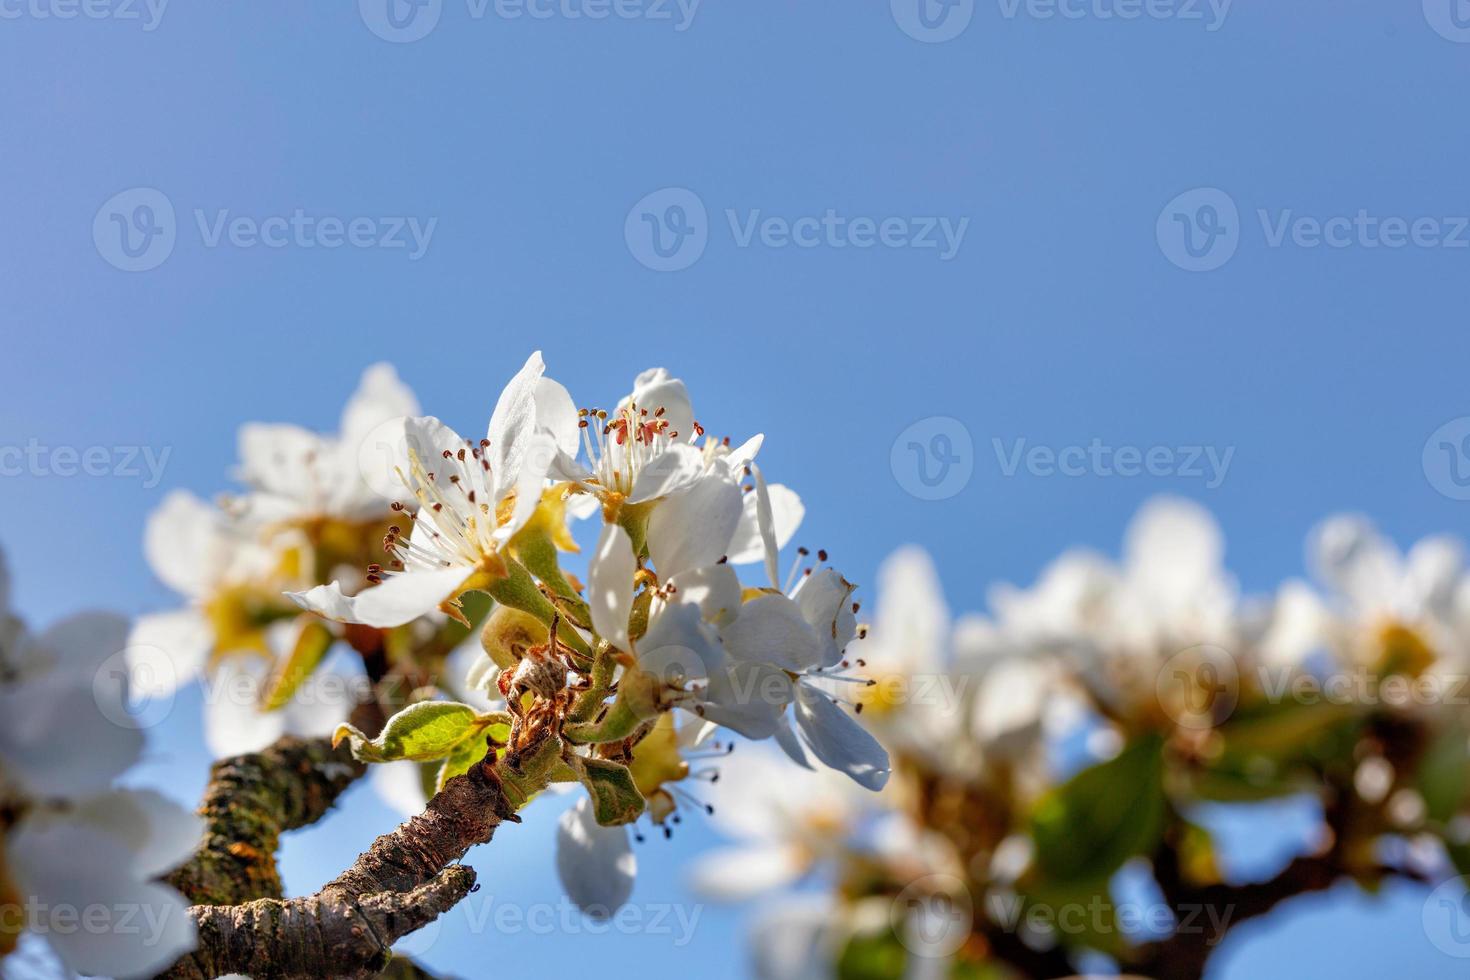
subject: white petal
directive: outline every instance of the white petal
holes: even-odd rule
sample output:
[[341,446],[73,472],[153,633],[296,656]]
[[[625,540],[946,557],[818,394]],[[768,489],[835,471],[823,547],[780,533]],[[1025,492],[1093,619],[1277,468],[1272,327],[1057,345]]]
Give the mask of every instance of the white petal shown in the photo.
[[117,614],[98,612],[87,612],[75,614],[51,626],[36,638],[35,643],[45,650],[56,669],[82,674],[91,673],[110,657],[124,649],[128,641],[129,624],[126,618]]
[[1014,658],[997,665],[987,672],[981,684],[974,708],[973,730],[982,743],[999,745],[1004,742],[1025,739],[1038,732],[1050,695],[1054,692],[1053,672],[1047,665],[1031,659]]
[[823,568],[806,577],[800,586],[796,599],[804,617],[813,629],[821,645],[819,664],[824,667],[834,666],[842,659],[843,651],[856,635],[856,620],[851,601],[854,586],[833,569]]
[[171,491],[147,519],[144,538],[145,556],[157,577],[175,591],[191,597],[201,596],[207,592],[227,563],[228,542],[224,540],[224,516],[215,508],[186,491]]
[[1398,549],[1378,532],[1368,519],[1359,515],[1337,515],[1324,521],[1315,528],[1310,538],[1309,553],[1313,569],[1320,579],[1365,611],[1374,611],[1387,608],[1395,601],[1402,563]]
[[40,907],[75,910],[79,918],[53,919],[44,936],[68,969],[83,974],[99,974],[122,978],[154,975],[195,946],[198,937],[182,896],[171,888],[147,882],[132,873],[132,863],[123,844],[111,836],[79,822],[22,823],[7,842],[8,861],[19,888]]
[[650,556],[661,579],[665,580],[686,571],[715,564],[725,555],[741,512],[740,490],[735,484],[717,475],[706,475],[683,492],[660,502],[654,509],[648,524],[648,544]]
[[795,694],[795,686],[786,673],[767,664],[731,662],[711,673],[701,704],[701,716],[751,739],[760,740],[777,733],[784,724],[784,710]]
[[762,433],[751,437],[739,446],[730,449],[724,458],[732,470],[737,472],[754,460],[762,445],[764,438]]
[[217,759],[257,751],[265,748],[285,733],[285,716],[280,712],[263,712],[260,707],[262,690],[267,678],[268,667],[264,661],[255,657],[236,656],[224,659],[206,686],[204,712],[204,726],[207,745]]
[[628,635],[628,623],[633,603],[634,577],[638,568],[629,536],[623,528],[614,523],[603,526],[595,552],[590,562],[588,598],[593,627],[602,638],[622,650],[631,650]]
[[580,419],[572,397],[565,387],[551,378],[543,376],[538,380],[534,395],[537,427],[552,434],[559,450],[567,456],[575,458],[581,446]]
[[515,498],[511,518],[507,523],[496,528],[493,536],[500,542],[507,541],[529,521],[539,504],[549,471],[559,456],[551,433],[542,431],[525,440],[522,447],[514,484]]
[[778,560],[779,543],[775,520],[775,512],[769,488],[759,467],[751,462],[750,467],[754,478],[756,505],[756,523],[760,538],[765,567],[771,586],[778,589],[782,587],[779,577]]
[[487,436],[490,445],[487,451],[497,501],[515,486],[528,441],[537,433],[537,414],[536,395],[545,370],[541,351],[535,351],[510,381],[500,395],[490,420]]
[[766,846],[720,849],[698,858],[691,872],[691,885],[694,890],[717,901],[731,902],[742,901],[769,891],[780,889],[796,881],[806,869],[798,849],[788,846],[770,845]]
[[303,608],[335,621],[385,628],[401,625],[437,609],[441,603],[455,595],[459,586],[471,573],[466,567],[454,567],[425,570],[413,569],[398,573],[352,597],[345,597],[338,582],[316,587],[304,593],[285,593]]
[[810,770],[814,768],[808,758],[796,733],[783,714],[772,735],[773,739],[791,761],[803,768]]
[[686,571],[671,577],[668,581],[681,601],[698,605],[706,622],[722,626],[732,621],[739,613],[742,597],[742,587],[734,570],[727,564],[716,564]]
[[805,684],[798,684],[795,711],[798,725],[807,747],[827,766],[845,773],[865,788],[876,791],[886,784],[889,774],[889,760],[886,752],[872,736],[825,695]]
[[119,839],[127,848],[132,857],[132,871],[140,878],[159,877],[188,860],[193,854],[205,830],[204,820],[153,789],[112,791],[87,800],[73,811],[75,819],[100,829]]
[[141,730],[113,723],[109,718],[125,718],[126,681],[124,677],[78,677],[51,673],[35,680],[0,688],[0,762],[9,777],[23,784],[32,796],[79,799],[108,789],[113,780],[140,758],[144,737]]
[[679,493],[693,485],[704,475],[706,469],[703,454],[697,449],[687,444],[681,443],[670,446],[644,464],[634,480],[628,499],[630,503],[640,503]]
[[147,615],[138,618],[127,641],[127,673],[133,696],[145,699],[167,697],[179,687],[191,681],[203,671],[214,642],[213,630],[205,617],[193,608],[175,612]]
[[556,861],[559,877],[568,896],[585,914],[595,919],[609,919],[630,897],[636,872],[636,861],[624,826],[604,827],[597,824],[588,799],[584,796],[558,820],[557,850]]
[[1271,612],[1270,624],[1260,642],[1263,658],[1268,666],[1279,668],[1295,668],[1301,666],[1309,654],[1324,642],[1327,620],[1327,613],[1319,597],[1306,583],[1299,580],[1287,580],[1278,590]]
[[1158,497],[1145,504],[1131,523],[1126,535],[1124,551],[1129,577],[1155,596],[1169,603],[1183,603],[1197,596],[1222,574],[1224,539],[1219,527],[1207,510],[1198,504],[1182,498]]
[[681,380],[672,378],[665,368],[651,368],[640,373],[636,378],[632,395],[620,403],[619,408],[627,407],[629,400],[652,415],[659,409],[664,409],[663,418],[669,422],[670,431],[677,433],[680,439],[692,438],[694,434],[694,416],[687,388]]
[[[762,536],[760,514],[761,499],[759,492],[745,494],[743,500],[743,512],[729,549],[729,561],[733,564],[747,564],[765,559],[767,554],[766,544]],[[776,549],[784,548],[794,535],[804,516],[804,507],[799,496],[792,489],[780,484],[772,484],[766,487],[771,516],[772,538]]]
[[332,451],[332,445],[320,435],[295,425],[285,424],[247,423],[239,429],[237,450],[241,461],[235,472],[237,479],[253,488],[294,501],[306,502],[312,499],[317,490],[314,479],[314,461]]
[[340,431],[343,444],[355,450],[379,425],[399,417],[420,415],[422,410],[413,392],[402,382],[393,366],[385,362],[378,362],[364,370],[357,388],[344,408],[340,424]]
[[666,683],[682,687],[686,681],[704,678],[723,665],[723,653],[709,626],[703,622],[701,610],[696,604],[677,602],[658,603],[651,613],[647,632],[638,640],[636,655],[642,669],[663,679]]
[[736,621],[724,629],[722,637],[731,656],[742,661],[769,663],[798,673],[819,666],[823,645],[797,603],[783,595],[767,593],[743,604]]

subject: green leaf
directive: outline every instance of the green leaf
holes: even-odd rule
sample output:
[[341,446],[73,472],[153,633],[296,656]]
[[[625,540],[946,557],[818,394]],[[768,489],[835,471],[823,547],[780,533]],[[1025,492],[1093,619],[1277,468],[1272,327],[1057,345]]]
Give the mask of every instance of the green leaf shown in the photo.
[[1048,882],[1023,888],[1022,903],[1015,911],[1019,913],[1007,928],[1015,928],[1021,921],[1049,929],[1059,942],[1069,947],[1086,947],[1116,958],[1125,953],[1130,945],[1129,937],[1123,932],[1117,919],[1117,905],[1112,897],[1110,880],[1104,878],[1091,881],[1077,881],[1062,885],[1054,885]]
[[905,976],[908,953],[896,935],[889,928],[878,932],[853,936],[842,948],[835,966],[835,976],[840,980],[900,980]]
[[593,804],[594,815],[599,825],[612,826],[630,823],[643,813],[646,804],[627,767],[608,760],[581,758],[582,781],[588,790]]
[[1470,796],[1470,736],[1460,725],[1452,725],[1449,729],[1438,736],[1426,752],[1417,776],[1418,788],[1425,801],[1427,815],[1433,821],[1447,823],[1461,811],[1462,806]]
[[300,686],[320,665],[334,641],[334,636],[321,620],[307,619],[296,640],[291,652],[271,678],[264,700],[263,709],[268,712],[279,710],[288,704]]
[[1260,753],[1283,756],[1299,753],[1303,746],[1344,725],[1356,723],[1363,713],[1356,705],[1319,702],[1318,703],[1274,705],[1264,711],[1248,716],[1242,712],[1223,727],[1226,754]]
[[1040,799],[1032,815],[1031,833],[1037,847],[1038,866],[1048,880],[1056,885],[1105,880],[1131,857],[1152,852],[1160,837],[1167,809],[1163,785],[1163,741],[1155,735],[1139,738],[1115,758],[1084,770]]
[[466,772],[485,757],[489,748],[489,741],[484,737],[474,737],[465,740],[455,747],[439,769],[435,786],[435,792],[442,790],[449,780]]
[[425,701],[408,706],[390,718],[376,739],[369,739],[353,726],[346,724],[339,726],[333,737],[334,746],[344,739],[351,739],[353,755],[362,762],[384,762],[404,759],[427,761],[445,757],[460,743],[482,729],[476,711],[469,705],[445,701]]

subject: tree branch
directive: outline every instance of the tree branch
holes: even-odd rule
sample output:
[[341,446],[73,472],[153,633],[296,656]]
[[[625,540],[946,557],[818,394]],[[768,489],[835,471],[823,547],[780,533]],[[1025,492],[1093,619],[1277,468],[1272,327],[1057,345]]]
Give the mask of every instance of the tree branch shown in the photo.
[[189,911],[199,928],[199,948],[161,976],[178,980],[199,980],[237,972],[257,978],[371,977],[387,965],[394,941],[430,922],[465,896],[475,881],[474,871],[464,866],[449,867],[473,845],[489,841],[500,822],[520,822],[514,811],[523,798],[520,791],[507,792],[494,768],[483,763],[451,781],[431,799],[425,811],[374,842],[353,865],[313,896],[288,900],[269,898],[234,906],[195,906]]
[[206,834],[194,856],[168,876],[166,881],[198,905],[230,905],[262,898],[281,898],[282,886],[275,859],[281,833],[306,826],[321,818],[344,790],[365,772],[365,765],[354,760],[345,746],[335,751],[327,739],[301,739],[287,735],[260,752],[220,760],[211,767],[211,778],[197,813],[206,820]]

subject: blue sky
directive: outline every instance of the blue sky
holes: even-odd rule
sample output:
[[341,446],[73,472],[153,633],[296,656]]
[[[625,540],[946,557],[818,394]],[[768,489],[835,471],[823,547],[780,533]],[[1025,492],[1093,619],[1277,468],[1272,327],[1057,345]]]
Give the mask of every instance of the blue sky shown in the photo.
[[[964,1],[931,31],[904,0],[729,3],[624,2],[598,20],[594,1],[523,7],[447,0],[389,20],[381,3],[174,5],[92,0],[93,17],[64,18],[69,0],[0,0],[0,160],[0,322],[8,352],[0,440],[39,461],[5,469],[3,542],[16,572],[19,606],[38,622],[84,604],[142,613],[171,601],[140,559],[141,521],[168,488],[223,489],[240,421],[288,420],[330,428],[363,365],[392,359],[431,411],[467,431],[483,423],[503,382],[535,347],[582,402],[613,401],[639,368],[663,363],[690,382],[700,418],[715,432],[768,434],[762,461],[810,505],[802,536],[863,583],[894,546],[917,541],[933,551],[956,609],[977,609],[994,580],[1030,581],[1051,555],[1078,543],[1115,551],[1128,515],[1149,495],[1168,490],[1203,500],[1227,528],[1230,564],[1253,590],[1302,571],[1302,537],[1328,511],[1365,510],[1400,540],[1466,527],[1467,506],[1423,449],[1441,426],[1457,441],[1469,416],[1464,113],[1450,108],[1470,77],[1470,46],[1449,3],[1234,2],[1071,0],[1053,17],[1046,2]],[[1333,893],[1242,931],[1217,962],[1217,978],[1461,974],[1419,928],[1422,895],[1405,888],[1378,900]],[[652,935],[472,935],[447,924],[426,959],[463,976],[525,968],[567,970],[593,956],[629,975],[694,963],[712,976],[742,977],[741,910],[705,909],[688,947]],[[550,804],[472,860],[497,902],[555,902]],[[360,793],[352,809],[286,845],[290,885],[313,889],[394,820]],[[154,744],[147,778],[188,799],[202,783],[205,760],[188,736],[198,706],[185,698]],[[681,866],[712,838],[696,827],[645,848],[636,902],[682,901]],[[1077,477],[1009,459],[1095,444],[1109,452],[1159,450],[1155,475],[1090,465]],[[108,476],[70,475],[60,447],[106,447]],[[155,482],[140,451],[164,462]]]

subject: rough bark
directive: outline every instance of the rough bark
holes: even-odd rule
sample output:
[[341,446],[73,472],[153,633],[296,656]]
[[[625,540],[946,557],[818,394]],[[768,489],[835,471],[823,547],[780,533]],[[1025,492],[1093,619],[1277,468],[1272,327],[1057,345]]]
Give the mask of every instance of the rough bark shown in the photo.
[[520,822],[494,770],[483,764],[450,781],[429,803],[426,811],[376,840],[351,866],[314,896],[288,900],[269,898],[232,906],[194,906],[189,913],[199,926],[200,947],[161,976],[193,980],[240,972],[255,978],[371,977],[388,965],[391,945],[399,938],[423,926],[464,897],[475,883],[472,869],[454,865],[472,845],[489,841],[500,822]]
[[364,765],[353,759],[346,745],[334,751],[327,739],[300,739],[286,735],[263,751],[220,760],[213,765],[209,784],[197,812],[206,820],[206,834],[193,858],[166,877],[169,883],[198,905],[232,905],[264,898],[281,898],[282,886],[275,859],[281,833],[312,824],[326,813],[340,794],[366,771]]

